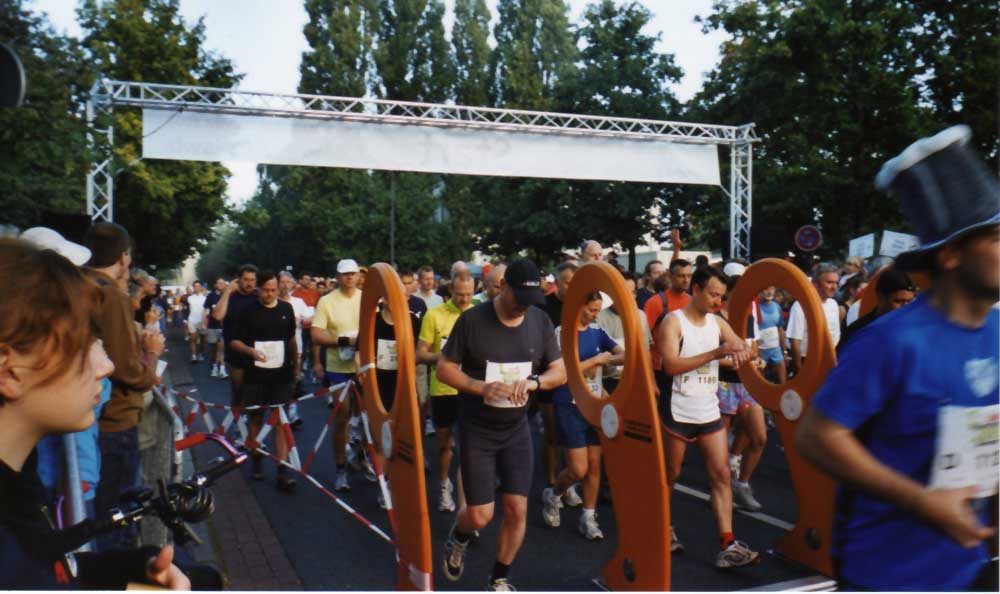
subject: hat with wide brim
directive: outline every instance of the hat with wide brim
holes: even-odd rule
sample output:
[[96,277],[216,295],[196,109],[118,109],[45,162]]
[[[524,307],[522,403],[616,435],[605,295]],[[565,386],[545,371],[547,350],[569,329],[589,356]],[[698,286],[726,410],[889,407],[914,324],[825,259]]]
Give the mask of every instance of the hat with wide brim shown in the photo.
[[898,197],[904,214],[916,231],[921,243],[917,248],[901,254],[896,259],[895,268],[906,271],[924,270],[930,267],[930,256],[939,248],[981,228],[1000,224],[1000,184],[969,146],[971,131],[968,126],[958,125],[949,128],[933,136],[919,140],[908,147],[896,157],[885,163],[876,177],[875,184],[878,189],[895,193]]

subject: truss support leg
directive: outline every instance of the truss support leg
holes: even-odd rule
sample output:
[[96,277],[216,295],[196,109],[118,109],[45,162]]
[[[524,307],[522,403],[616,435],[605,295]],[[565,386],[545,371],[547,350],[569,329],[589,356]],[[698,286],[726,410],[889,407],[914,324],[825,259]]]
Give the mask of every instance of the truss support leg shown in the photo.
[[[95,127],[96,113],[99,108],[111,112],[107,108],[99,106],[92,98],[87,104],[86,112],[88,131],[87,136],[90,146],[98,156],[87,175],[86,186],[87,212],[92,221],[113,221],[114,189],[114,178],[111,170],[112,164],[112,150],[114,142],[114,131],[110,123],[106,129],[99,129]],[[106,143],[99,143],[94,135],[106,135]]]
[[730,199],[730,257],[749,259],[751,251],[750,239],[752,218],[752,144],[748,142],[733,144],[731,151],[730,186],[728,194]]

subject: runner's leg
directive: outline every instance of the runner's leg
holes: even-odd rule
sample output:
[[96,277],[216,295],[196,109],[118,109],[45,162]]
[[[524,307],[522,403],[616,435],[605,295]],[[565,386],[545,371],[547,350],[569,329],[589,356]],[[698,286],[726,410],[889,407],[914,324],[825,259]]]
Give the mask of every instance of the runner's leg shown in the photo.
[[720,430],[712,433],[700,436],[696,442],[705,462],[709,477],[711,489],[711,507],[716,518],[720,534],[732,534],[732,498],[730,472],[728,466],[728,448],[726,432]]
[[762,407],[758,405],[753,405],[740,408],[739,415],[743,447],[742,452],[743,456],[739,476],[741,482],[749,482],[752,475],[762,456],[766,440],[766,425]]
[[504,493],[502,501],[504,515],[500,529],[497,553],[497,562],[507,565],[512,564],[523,542],[526,530],[527,496]]

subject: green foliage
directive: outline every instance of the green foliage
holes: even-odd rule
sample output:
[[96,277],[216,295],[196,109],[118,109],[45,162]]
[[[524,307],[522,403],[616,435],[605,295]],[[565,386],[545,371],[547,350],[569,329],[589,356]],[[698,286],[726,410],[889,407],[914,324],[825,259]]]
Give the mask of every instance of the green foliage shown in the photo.
[[[114,112],[115,144],[115,221],[125,226],[134,239],[134,259],[145,266],[172,268],[194,253],[195,249],[211,236],[212,229],[224,214],[227,170],[218,163],[140,160],[142,135],[156,132],[142,129],[140,111],[118,108]],[[240,80],[229,60],[204,50],[204,24],[201,19],[191,26],[179,15],[179,0],[114,0],[98,3],[94,0],[83,0],[77,14],[85,34],[83,42],[88,49],[95,69],[106,77],[122,80],[177,84],[191,84],[228,88]]]
[[47,212],[84,214],[86,201],[84,180],[92,156],[87,146],[83,104],[93,80],[93,74],[77,41],[56,34],[42,18],[29,12],[21,0],[0,0],[0,39],[10,44],[19,56],[26,70],[27,92],[24,106],[14,109],[0,109],[0,214],[0,221],[26,228],[41,224]]
[[[751,2],[721,1],[704,24],[707,30],[723,29],[733,37],[722,46],[722,59],[688,109],[689,119],[728,124],[755,122],[762,140],[754,149],[754,222],[780,223],[793,229],[802,224],[820,222],[825,235],[824,255],[841,254],[851,237],[884,229],[906,230],[896,200],[873,189],[873,179],[882,163],[912,141],[960,120],[973,124],[980,148],[994,158],[997,150],[997,123],[995,106],[997,83],[997,12],[989,3],[949,3],[913,0],[897,2],[798,0],[763,0]],[[694,187],[675,192],[665,214],[674,222],[687,217],[701,227],[695,234],[704,238],[718,237],[728,214],[728,201],[718,193]]]
[[490,62],[491,49],[488,45],[490,13],[484,0],[455,0],[455,19],[452,32],[452,42],[454,50],[456,70],[455,102],[460,105],[479,106],[489,106]]

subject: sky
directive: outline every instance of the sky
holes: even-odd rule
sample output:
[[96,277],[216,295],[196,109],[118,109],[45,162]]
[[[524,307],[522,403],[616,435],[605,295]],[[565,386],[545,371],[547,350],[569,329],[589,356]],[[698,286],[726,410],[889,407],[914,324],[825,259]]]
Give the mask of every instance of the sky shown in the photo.
[[[307,48],[302,31],[307,19],[302,2],[298,0],[181,0],[181,11],[185,20],[192,22],[205,16],[206,48],[219,52],[233,61],[236,71],[246,74],[240,86],[243,90],[295,93],[298,84],[301,53]],[[684,78],[672,89],[681,101],[686,101],[700,89],[704,73],[712,69],[719,59],[718,49],[726,34],[718,32],[705,34],[694,20],[696,16],[709,16],[713,0],[640,0],[654,15],[644,33],[661,36],[657,50],[674,54],[676,63],[684,70]],[[45,12],[57,31],[76,36],[81,32],[75,20],[76,0],[27,0],[26,6],[36,12]],[[255,164],[226,162],[227,166],[233,174],[229,181],[229,199],[237,205],[246,201],[256,190]],[[567,0],[572,23],[578,22],[589,0]],[[444,0],[448,10],[446,26],[450,31],[453,0]],[[495,12],[496,0],[486,0],[491,10]],[[169,84],[174,81],[155,81]]]

